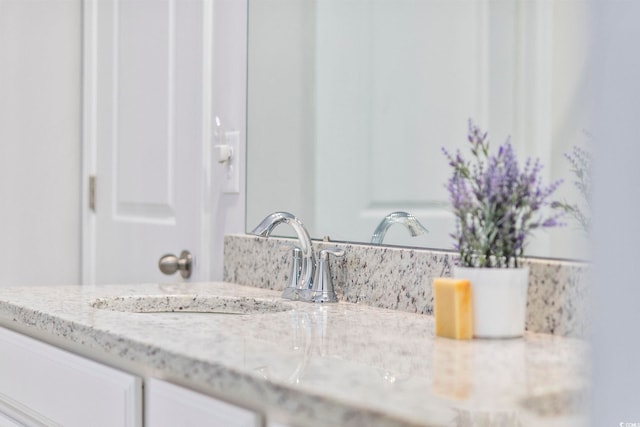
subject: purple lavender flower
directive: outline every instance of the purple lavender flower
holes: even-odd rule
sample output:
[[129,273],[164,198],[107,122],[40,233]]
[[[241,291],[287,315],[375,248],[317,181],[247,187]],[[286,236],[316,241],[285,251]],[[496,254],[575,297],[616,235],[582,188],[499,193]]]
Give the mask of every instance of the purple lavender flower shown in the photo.
[[447,184],[451,202],[456,219],[456,231],[453,235],[455,248],[460,251],[461,261],[464,266],[479,267],[507,267],[518,266],[518,260],[523,254],[527,238],[534,229],[560,226],[559,215],[547,216],[543,213],[543,208],[550,206],[549,198],[559,186],[561,181],[554,182],[547,186],[543,186],[540,176],[542,166],[538,160],[527,159],[523,169],[519,168],[515,152],[509,139],[499,147],[496,154],[490,154],[488,134],[482,131],[469,120],[468,139],[474,162],[467,162],[458,150],[453,157],[444,147],[442,150],[453,169],[453,174]]

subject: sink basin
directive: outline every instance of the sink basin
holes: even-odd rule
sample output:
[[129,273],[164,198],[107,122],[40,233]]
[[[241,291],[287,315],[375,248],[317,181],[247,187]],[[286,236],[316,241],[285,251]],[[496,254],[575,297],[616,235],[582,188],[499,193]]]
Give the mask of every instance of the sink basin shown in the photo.
[[90,303],[91,307],[119,312],[142,313],[208,313],[231,314],[251,314],[270,313],[291,310],[291,306],[285,302],[262,298],[238,297],[228,296],[194,295],[137,295],[133,296],[119,296],[98,298]]

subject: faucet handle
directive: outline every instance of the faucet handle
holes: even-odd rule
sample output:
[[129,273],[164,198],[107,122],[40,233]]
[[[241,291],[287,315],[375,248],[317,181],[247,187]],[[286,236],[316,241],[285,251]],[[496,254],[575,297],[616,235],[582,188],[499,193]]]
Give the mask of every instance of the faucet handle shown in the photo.
[[345,251],[343,249],[336,247],[332,248],[322,249],[319,253],[321,257],[323,253],[326,253],[332,255],[336,257],[341,257],[345,255]]
[[297,294],[298,292],[297,287],[300,280],[302,267],[302,249],[296,246],[287,248],[291,250],[292,258],[291,263],[291,267],[288,284],[286,286],[283,292],[283,298],[292,299],[297,299]]
[[332,282],[329,261],[329,255],[337,257],[341,257],[345,255],[345,251],[343,249],[337,248],[322,249],[319,253],[318,263],[314,277],[313,286],[309,300],[317,303],[332,302],[338,302]]

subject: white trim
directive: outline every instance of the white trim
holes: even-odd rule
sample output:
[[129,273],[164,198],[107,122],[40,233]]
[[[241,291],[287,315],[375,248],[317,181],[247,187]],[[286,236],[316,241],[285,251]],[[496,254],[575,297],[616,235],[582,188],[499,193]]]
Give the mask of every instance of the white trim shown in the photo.
[[[111,52],[112,56],[111,77],[111,86],[110,90],[111,102],[111,138],[112,158],[111,162],[113,170],[119,170],[118,157],[118,138],[119,122],[118,124],[119,114],[118,109],[120,104],[118,100],[119,96],[119,45],[120,41],[119,20],[119,0],[113,0],[112,19],[112,47]],[[119,215],[118,210],[118,182],[119,174],[115,173],[111,173],[111,190],[109,196],[111,200],[110,204],[112,217],[115,218]]]
[[203,174],[201,180],[201,191],[202,209],[201,222],[200,257],[206,261],[197,263],[201,280],[211,280],[212,233],[211,229],[212,213],[212,165],[211,161],[212,157],[213,116],[212,99],[213,73],[213,36],[214,7],[213,0],[203,0],[203,27],[202,64],[203,68],[202,77],[202,112],[203,116],[202,125],[202,160]]
[[82,61],[83,71],[82,81],[83,89],[82,101],[83,105],[82,126],[82,153],[81,198],[82,206],[81,210],[82,220],[81,255],[81,283],[85,285],[95,283],[95,266],[94,262],[96,253],[95,238],[95,214],[89,207],[89,177],[95,174],[96,170],[97,124],[97,82],[96,78],[97,72],[97,0],[83,0],[83,57]]
[[[550,164],[551,137],[552,129],[551,123],[552,61],[552,32],[553,4],[549,2],[521,3],[517,18],[519,31],[517,51],[520,52],[517,65],[516,100],[515,134],[516,140],[523,158],[527,155],[540,158],[543,164]],[[544,178],[548,179],[549,170],[543,170]]]
[[[520,158],[540,159],[542,165],[552,165],[552,105],[553,17],[553,2],[519,3],[517,20],[518,24],[518,47],[519,54],[516,71],[517,75],[515,106],[515,132],[516,140],[514,144]],[[551,234],[538,232],[527,249],[527,253],[551,253]],[[541,170],[542,182],[551,183],[551,167],[546,167]]]
[[[535,15],[537,20],[534,32],[535,42],[534,55],[536,78],[537,87],[532,96],[536,120],[536,126],[532,133],[532,139],[530,149],[532,155],[540,158],[544,165],[552,165],[552,116],[553,66],[553,4],[549,2],[535,2]],[[551,168],[547,166],[542,172],[545,182],[549,182],[551,178]]]
[[489,14],[489,2],[484,1],[472,3],[475,10],[475,32],[476,36],[473,41],[476,54],[475,62],[476,66],[476,78],[475,95],[476,99],[475,106],[475,111],[472,112],[475,123],[480,124],[486,124],[490,123],[490,91],[489,87],[490,81],[489,57],[490,53],[489,48],[489,33],[490,29]]
[[175,104],[175,70],[176,64],[175,47],[176,43],[175,16],[175,0],[168,0],[168,29],[167,76],[167,95],[168,99],[167,104],[168,109],[167,114],[167,151],[167,155],[169,159],[168,166],[168,210],[172,213],[171,224],[175,224],[175,215],[176,207],[175,192],[176,180],[174,163],[174,159],[176,155],[175,136]]
[[4,427],[64,427],[59,424],[33,410],[27,406],[6,395],[7,394],[0,393],[0,425]]

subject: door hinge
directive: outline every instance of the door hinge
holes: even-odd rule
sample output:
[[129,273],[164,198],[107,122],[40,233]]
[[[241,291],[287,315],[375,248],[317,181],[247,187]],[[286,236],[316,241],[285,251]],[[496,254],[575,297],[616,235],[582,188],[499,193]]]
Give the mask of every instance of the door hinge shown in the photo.
[[95,206],[96,198],[96,179],[95,175],[90,175],[89,178],[89,209],[94,212],[95,212],[96,208]]

